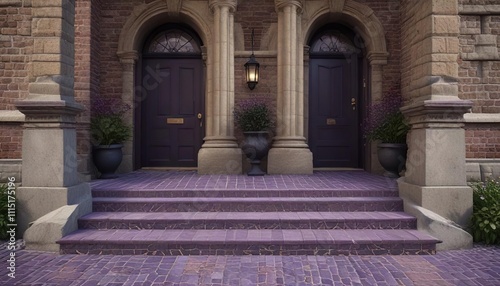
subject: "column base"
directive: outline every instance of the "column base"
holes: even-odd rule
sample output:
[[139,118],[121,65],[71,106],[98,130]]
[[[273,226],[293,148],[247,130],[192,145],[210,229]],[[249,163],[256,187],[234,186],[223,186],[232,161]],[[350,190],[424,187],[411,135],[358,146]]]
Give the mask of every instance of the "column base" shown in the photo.
[[82,210],[82,215],[92,212],[92,199],[89,183],[82,183],[77,185],[69,187],[19,187],[16,193],[18,202],[17,221],[17,234],[21,235],[27,230],[31,223],[45,215],[64,206],[81,204],[85,206]]
[[417,225],[418,229],[424,231],[444,242],[438,245],[438,250],[459,249],[472,247],[472,237],[464,228],[468,225],[472,212],[472,189],[467,186],[437,186],[427,187],[410,184],[404,181],[404,177],[398,180],[400,197],[404,200],[404,211],[417,217]]
[[268,158],[268,174],[313,174],[313,157],[312,153],[309,149],[305,148],[273,148],[269,151]]
[[198,154],[198,174],[242,174],[242,152],[240,148],[201,148]]

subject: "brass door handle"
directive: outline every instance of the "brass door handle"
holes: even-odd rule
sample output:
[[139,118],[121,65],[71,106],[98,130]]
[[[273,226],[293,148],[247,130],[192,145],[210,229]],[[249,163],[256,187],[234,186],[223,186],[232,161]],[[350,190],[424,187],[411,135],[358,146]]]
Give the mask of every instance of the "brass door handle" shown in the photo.
[[351,101],[351,105],[353,110],[357,110],[356,109],[357,102],[355,98],[352,98]]

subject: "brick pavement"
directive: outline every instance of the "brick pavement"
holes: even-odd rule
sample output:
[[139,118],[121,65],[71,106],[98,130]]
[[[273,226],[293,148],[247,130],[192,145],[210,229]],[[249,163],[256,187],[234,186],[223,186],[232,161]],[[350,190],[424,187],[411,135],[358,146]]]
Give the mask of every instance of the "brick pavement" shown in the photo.
[[159,256],[60,255],[49,253],[21,250],[16,251],[16,279],[7,277],[6,260],[9,254],[5,244],[1,246],[0,255],[3,265],[0,269],[0,285],[27,285],[31,286],[74,285],[90,286],[99,285],[177,285],[181,286],[210,285],[214,286],[225,285],[235,286],[272,285],[500,285],[500,247],[489,247],[476,245],[473,249],[456,251],[440,251],[436,255],[416,256],[176,256]]

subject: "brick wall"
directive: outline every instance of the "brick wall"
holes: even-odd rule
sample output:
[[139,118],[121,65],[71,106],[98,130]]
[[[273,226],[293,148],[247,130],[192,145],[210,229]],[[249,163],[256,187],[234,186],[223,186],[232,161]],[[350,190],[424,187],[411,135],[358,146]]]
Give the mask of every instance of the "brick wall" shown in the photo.
[[383,26],[387,48],[389,55],[387,65],[383,66],[383,85],[382,90],[384,94],[390,90],[393,87],[400,83],[401,79],[401,16],[400,12],[401,6],[400,0],[356,0],[370,7]]
[[0,159],[21,159],[21,154],[22,133],[22,129],[19,124],[9,123],[0,123]]
[[500,129],[497,124],[468,124],[466,131],[466,150],[467,158],[494,159],[500,159]]
[[[500,48],[500,15],[478,15],[468,12],[460,16],[460,34],[459,38],[460,46],[460,56],[458,60],[459,68],[459,97],[463,99],[471,100],[473,104],[472,112],[478,114],[485,113],[496,114],[500,114],[500,61],[487,54],[480,55],[479,59],[471,59],[468,55],[478,52],[477,37],[481,35],[495,35],[497,39],[497,49]],[[500,158],[500,124],[496,123],[466,123],[466,146],[467,158],[474,158],[489,159]],[[465,5],[499,5],[498,1],[492,0],[460,0],[459,3]]]
[[90,106],[90,98],[99,95],[99,78],[100,66],[99,62],[100,50],[100,20],[101,0],[77,0],[75,8],[75,100],[85,107],[85,111],[78,116],[77,137],[77,152],[80,160],[79,171],[84,173],[88,172],[90,160],[91,148],[89,126],[91,113]]
[[122,94],[122,66],[116,53],[117,52],[119,36],[126,21],[132,12],[134,7],[144,2],[141,0],[135,0],[125,1],[114,0],[110,1],[105,1],[100,10],[100,22],[99,31],[100,51],[99,56],[101,68],[99,70],[99,91],[101,96],[121,98]]
[[244,33],[245,50],[251,50],[251,33],[253,28],[255,33],[254,42],[254,50],[260,50],[262,36],[269,28],[272,23],[277,23],[278,17],[275,8],[274,0],[254,0],[252,1],[240,1],[237,8],[234,18],[235,23],[240,23]]
[[[29,73],[31,68],[31,63],[30,63],[33,45],[33,40],[30,38],[31,34],[31,1],[9,1],[5,4],[0,3],[0,110],[15,110],[14,102],[28,96]],[[21,158],[22,129],[20,123],[10,123],[0,122],[0,159],[17,159]]]

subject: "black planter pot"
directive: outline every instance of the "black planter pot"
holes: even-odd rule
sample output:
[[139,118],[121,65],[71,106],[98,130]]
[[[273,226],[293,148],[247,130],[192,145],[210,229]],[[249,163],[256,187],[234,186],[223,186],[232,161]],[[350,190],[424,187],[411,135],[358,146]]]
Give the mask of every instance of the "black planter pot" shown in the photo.
[[401,171],[405,168],[407,152],[407,144],[382,143],[378,145],[378,158],[380,163],[385,170],[384,176],[394,178],[398,178]]
[[94,164],[98,170],[101,174],[100,178],[105,179],[116,178],[115,173],[121,162],[123,157],[122,150],[123,144],[113,144],[111,145],[102,145],[93,147],[93,160]]
[[268,154],[269,148],[269,135],[267,131],[252,131],[250,132],[243,132],[245,136],[245,139],[243,143],[242,149],[245,154],[250,161],[251,165],[251,170],[246,175],[253,176],[261,176],[265,175],[265,172],[261,170],[260,165],[262,158]]

